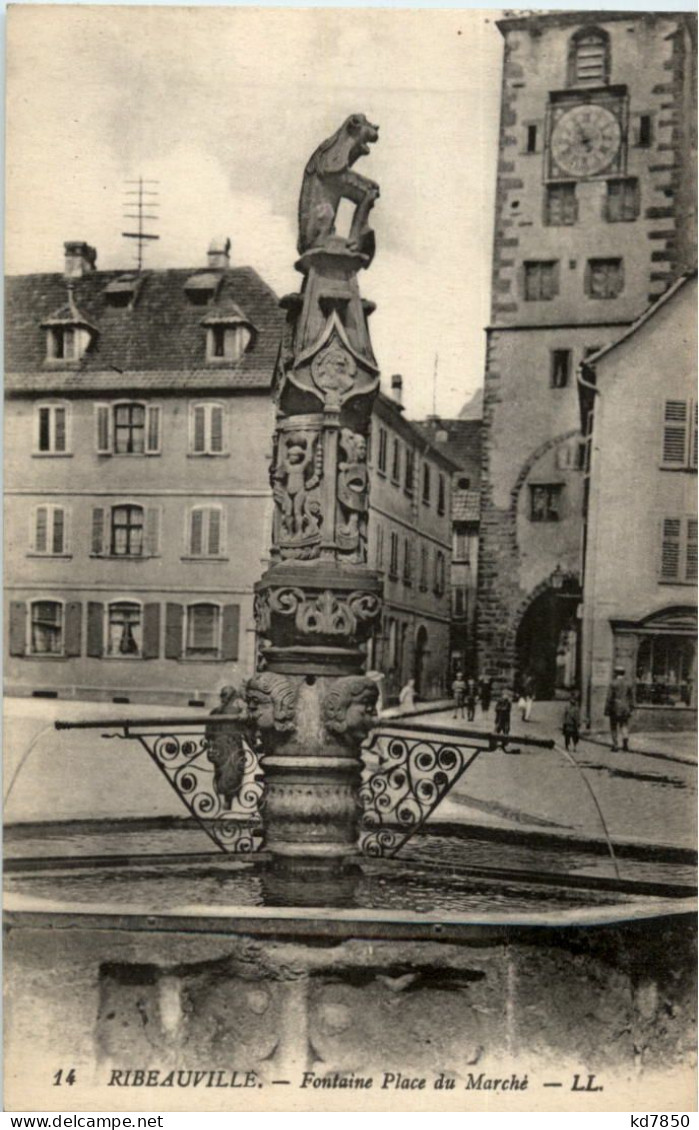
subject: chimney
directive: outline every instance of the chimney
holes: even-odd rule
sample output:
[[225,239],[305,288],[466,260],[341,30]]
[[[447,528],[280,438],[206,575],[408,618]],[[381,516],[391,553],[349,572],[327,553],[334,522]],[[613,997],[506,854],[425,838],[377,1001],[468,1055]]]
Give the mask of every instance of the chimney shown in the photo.
[[64,273],[66,278],[80,278],[85,274],[96,270],[97,250],[84,241],[64,241],[65,264]]
[[211,241],[208,250],[208,266],[212,269],[225,269],[229,267],[229,255],[231,246],[231,242],[229,238],[216,238]]
[[394,400],[398,405],[402,406],[403,402],[403,379],[401,374],[394,374],[391,378],[391,393]]

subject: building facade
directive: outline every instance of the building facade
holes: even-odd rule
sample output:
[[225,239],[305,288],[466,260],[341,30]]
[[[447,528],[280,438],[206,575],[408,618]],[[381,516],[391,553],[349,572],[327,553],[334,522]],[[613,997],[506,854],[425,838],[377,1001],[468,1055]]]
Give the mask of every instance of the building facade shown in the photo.
[[697,541],[697,273],[679,280],[624,336],[584,364],[579,382],[583,428],[589,449],[582,634],[582,685],[586,712],[593,729],[602,728],[607,690],[615,665],[623,665],[635,687],[637,727],[643,730],[696,727]]
[[427,419],[420,427],[436,448],[453,460],[459,468],[452,474],[451,509],[452,538],[450,675],[452,682],[458,670],[468,676],[477,676],[477,578],[480,514],[481,446],[482,419],[477,415],[478,407],[476,400],[473,418],[444,419],[434,416]]
[[237,683],[254,670],[253,585],[263,571],[270,542],[271,496],[268,477],[273,423],[269,391],[283,318],[275,295],[251,268],[230,268],[227,245],[212,245],[206,269],[133,272],[97,271],[93,249],[67,243],[64,273],[9,278],[6,290],[6,624],[10,625],[5,691],[10,694],[142,702],[202,703],[224,683]]
[[380,392],[374,407],[369,458],[371,488],[368,555],[370,564],[380,573],[384,583],[384,603],[382,624],[372,644],[368,666],[385,674],[385,697],[392,701],[411,677],[422,699],[439,698],[445,693],[449,676],[451,533],[451,479],[456,465],[427,439],[419,427],[404,418],[400,398],[401,378],[393,377],[393,399]]
[[498,24],[505,41],[496,200],[491,325],[487,331],[478,604],[479,666],[504,683],[531,674],[540,698],[574,685],[579,675],[579,605],[581,600],[583,467],[575,375],[581,360],[616,340],[652,301],[658,298],[696,255],[695,97],[696,23],[691,14],[562,12],[506,18]]

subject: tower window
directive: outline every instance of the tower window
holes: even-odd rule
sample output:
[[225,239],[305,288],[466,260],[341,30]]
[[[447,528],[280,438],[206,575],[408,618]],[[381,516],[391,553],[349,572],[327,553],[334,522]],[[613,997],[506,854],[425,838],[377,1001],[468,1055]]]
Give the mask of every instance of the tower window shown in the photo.
[[651,115],[647,114],[643,114],[639,116],[638,123],[637,146],[647,148],[651,146],[652,142],[652,122]]
[[554,349],[551,354],[551,387],[557,389],[565,388],[569,383],[571,367],[571,362],[572,354],[570,349]]
[[568,65],[568,85],[597,85],[609,82],[610,61],[609,36],[601,29],[592,28],[579,30],[570,41]]
[[560,514],[560,505],[562,490],[562,484],[548,484],[544,485],[530,485],[530,517],[532,522],[555,522],[559,520]]
[[524,294],[525,300],[530,301],[551,300],[558,292],[558,261],[530,261],[524,263]]
[[547,225],[552,226],[574,225],[577,220],[577,207],[576,188],[574,183],[548,185],[546,192],[546,210],[545,221]]
[[526,151],[529,155],[537,152],[537,124],[528,124],[526,127]]
[[639,215],[639,194],[638,181],[635,177],[608,181],[606,198],[605,219],[610,222],[634,221]]
[[587,264],[586,279],[586,291],[589,297],[599,299],[611,299],[616,297],[622,292],[624,283],[623,264],[622,259],[590,259]]

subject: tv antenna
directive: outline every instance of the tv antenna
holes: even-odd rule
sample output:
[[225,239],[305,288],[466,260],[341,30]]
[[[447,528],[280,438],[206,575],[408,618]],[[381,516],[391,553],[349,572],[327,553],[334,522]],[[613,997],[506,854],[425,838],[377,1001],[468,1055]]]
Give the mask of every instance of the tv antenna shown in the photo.
[[438,372],[438,354],[436,351],[435,355],[433,375],[433,410],[432,414],[435,418],[437,414],[436,409],[437,398],[436,396]]
[[138,231],[122,231],[122,237],[136,240],[138,249],[136,258],[138,272],[142,270],[144,246],[147,241],[159,240],[159,235],[144,231],[144,220],[157,220],[159,216],[151,210],[157,208],[158,191],[144,186],[160,184],[158,180],[150,180],[139,177],[138,180],[127,180],[125,184],[138,186],[135,188],[126,190],[126,199],[123,206],[128,209],[135,208],[136,212],[124,211],[123,219],[136,219],[138,223]]

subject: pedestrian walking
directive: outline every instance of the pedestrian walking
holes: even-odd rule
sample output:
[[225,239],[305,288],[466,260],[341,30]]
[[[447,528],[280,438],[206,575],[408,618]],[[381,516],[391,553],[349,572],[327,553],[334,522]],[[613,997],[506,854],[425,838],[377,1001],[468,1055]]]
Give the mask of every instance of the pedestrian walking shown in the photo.
[[480,679],[479,692],[480,702],[481,708],[484,714],[488,713],[490,708],[492,695],[492,680],[489,676],[485,676]]
[[452,685],[452,692],[455,703],[455,708],[453,717],[456,718],[460,710],[460,717],[464,719],[464,707],[467,685],[460,670],[456,672],[456,676]]
[[512,701],[507,690],[504,688],[495,706],[495,734],[509,735],[510,731]]
[[477,697],[477,688],[474,678],[468,678],[466,685],[466,691],[465,695],[467,716],[467,721],[473,721],[475,717],[475,712]]
[[579,700],[577,692],[573,691],[564,711],[562,729],[566,750],[569,750],[571,743],[574,751],[576,750],[579,739],[580,723],[580,711]]
[[633,687],[627,676],[624,665],[617,665],[614,669],[614,677],[608,689],[605,708],[605,715],[609,717],[613,751],[618,750],[618,740],[621,736],[623,750],[629,751],[629,723],[635,704]]
[[415,679],[410,679],[406,685],[401,690],[399,696],[399,704],[401,713],[408,713],[413,711],[415,707]]
[[522,681],[521,692],[518,705],[521,710],[522,721],[526,722],[530,721],[534,698],[534,681],[530,674],[526,674]]

